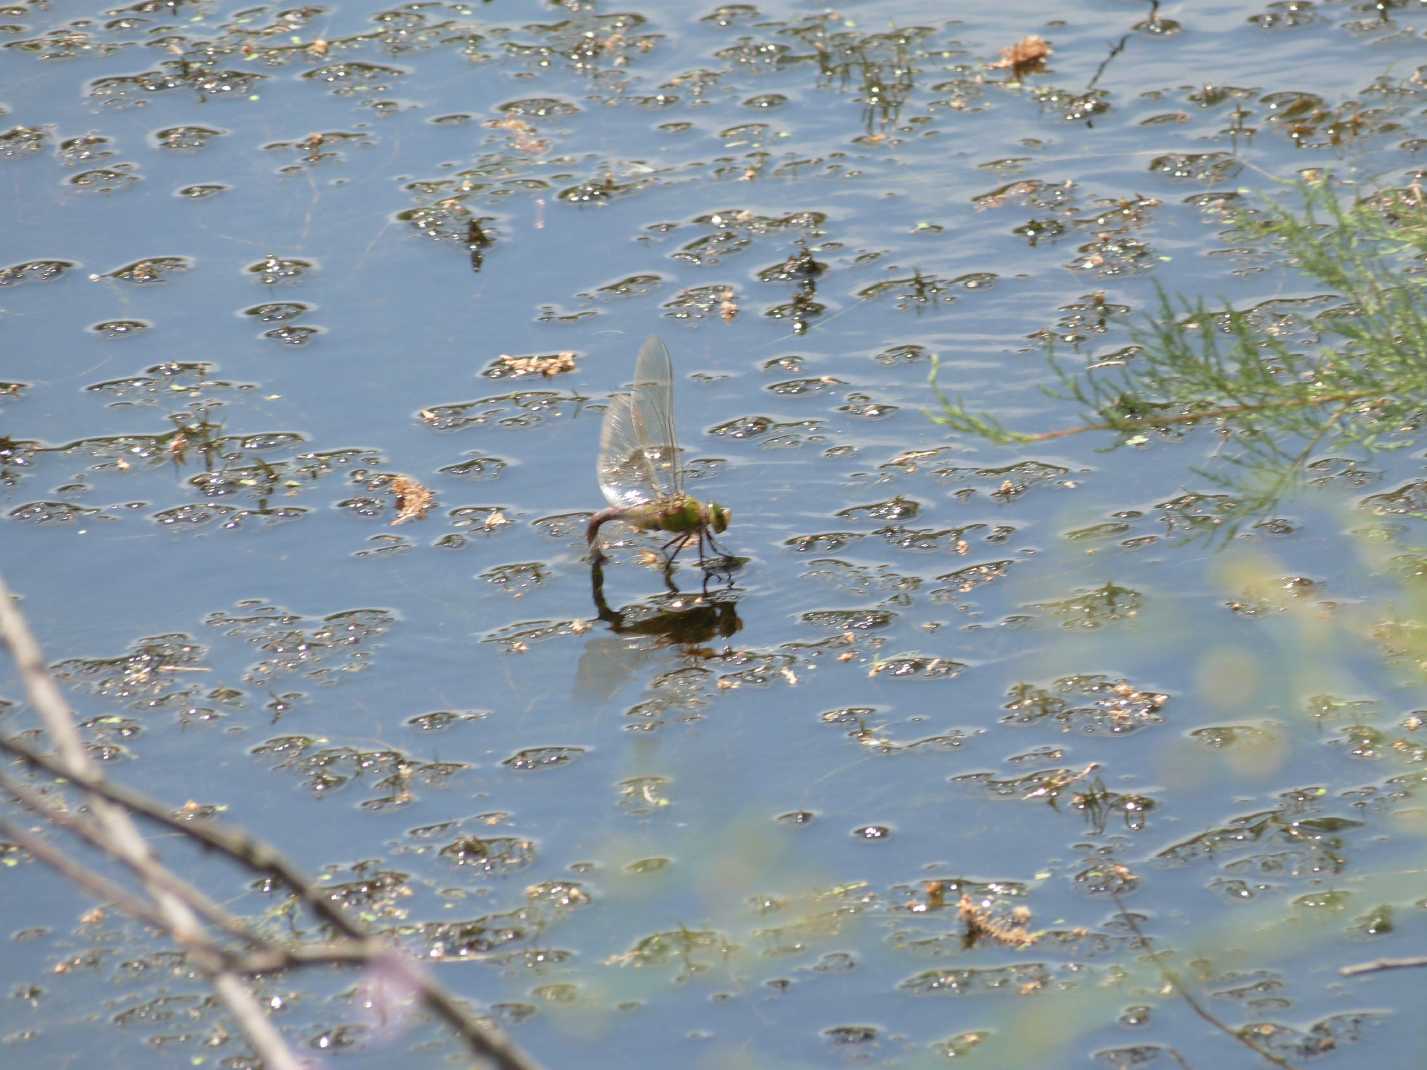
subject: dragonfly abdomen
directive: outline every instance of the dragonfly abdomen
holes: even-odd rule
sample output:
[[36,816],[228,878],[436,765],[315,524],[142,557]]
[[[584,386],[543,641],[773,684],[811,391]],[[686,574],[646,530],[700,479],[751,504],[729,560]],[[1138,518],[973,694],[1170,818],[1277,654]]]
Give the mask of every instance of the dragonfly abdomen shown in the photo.
[[676,533],[691,532],[709,524],[705,516],[706,508],[695,499],[686,496],[668,501],[659,501],[624,507],[613,506],[600,511],[592,516],[587,526],[587,543],[593,543],[601,526],[608,521],[617,520],[643,531],[660,530]]
[[624,508],[603,511],[612,514],[605,519],[617,519],[638,529],[648,531],[666,531],[672,533],[681,533],[695,531],[704,523],[702,504],[687,496],[670,500],[650,502]]

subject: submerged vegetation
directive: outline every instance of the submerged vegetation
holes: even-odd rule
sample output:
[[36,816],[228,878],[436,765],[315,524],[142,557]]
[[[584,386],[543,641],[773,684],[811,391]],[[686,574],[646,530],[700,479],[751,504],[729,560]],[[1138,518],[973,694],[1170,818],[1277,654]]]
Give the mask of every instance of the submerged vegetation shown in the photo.
[[1158,311],[1132,331],[1133,345],[1124,359],[1078,368],[1050,353],[1059,384],[1051,395],[1079,406],[1085,417],[1080,424],[1041,432],[1017,431],[947,395],[940,386],[935,363],[930,379],[941,409],[932,420],[953,430],[1004,444],[1033,444],[1094,432],[1113,432],[1121,445],[1143,446],[1158,438],[1177,438],[1199,425],[1213,425],[1225,440],[1199,474],[1236,493],[1231,522],[1265,514],[1302,481],[1309,464],[1323,450],[1374,451],[1407,448],[1418,442],[1427,394],[1427,197],[1418,185],[1363,195],[1327,177],[1299,185],[1300,209],[1276,205],[1236,214],[1231,239],[1272,247],[1293,266],[1331,292],[1297,302],[1266,302],[1249,310],[1173,298],[1160,289]]

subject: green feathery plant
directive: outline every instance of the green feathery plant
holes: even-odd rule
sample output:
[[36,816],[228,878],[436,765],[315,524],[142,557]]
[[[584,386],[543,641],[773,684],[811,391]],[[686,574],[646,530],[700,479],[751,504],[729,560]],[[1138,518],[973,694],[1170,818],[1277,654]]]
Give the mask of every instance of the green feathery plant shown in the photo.
[[1368,451],[1402,448],[1416,443],[1427,406],[1427,197],[1417,185],[1348,200],[1332,181],[1300,185],[1301,212],[1274,205],[1263,212],[1241,212],[1235,221],[1235,237],[1276,244],[1293,267],[1332,290],[1331,305],[1310,318],[1265,314],[1273,300],[1249,310],[1211,310],[1202,302],[1175,301],[1160,290],[1158,311],[1132,330],[1133,356],[1115,368],[1075,369],[1048,355],[1060,385],[1047,390],[1052,397],[1077,404],[1085,415],[1080,424],[1038,433],[1019,432],[945,394],[938,382],[939,367],[934,361],[930,381],[940,408],[931,419],[953,430],[1003,444],[1033,444],[1091,432],[1114,432],[1120,444],[1142,444],[1151,436],[1175,436],[1196,425],[1211,424],[1225,434],[1225,445],[1199,475],[1235,493],[1234,522],[1265,513],[1301,480],[1306,464],[1326,448]]

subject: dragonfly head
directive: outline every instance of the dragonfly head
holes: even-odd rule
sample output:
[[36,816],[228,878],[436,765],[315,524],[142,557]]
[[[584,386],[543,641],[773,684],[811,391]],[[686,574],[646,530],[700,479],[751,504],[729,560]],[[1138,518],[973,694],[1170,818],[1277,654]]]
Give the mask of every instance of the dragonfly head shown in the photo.
[[706,507],[708,524],[712,527],[715,533],[724,533],[731,519],[731,509],[717,503],[710,502]]

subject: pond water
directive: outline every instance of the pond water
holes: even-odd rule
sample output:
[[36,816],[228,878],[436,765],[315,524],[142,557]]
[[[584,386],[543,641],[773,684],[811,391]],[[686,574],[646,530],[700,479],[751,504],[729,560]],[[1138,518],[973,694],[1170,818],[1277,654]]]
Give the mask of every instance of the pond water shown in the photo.
[[[0,561],[109,774],[176,807],[193,802],[284,850],[361,918],[421,956],[543,1066],[719,1065],[1261,1066],[1264,1059],[1198,1017],[1146,957],[1148,939],[1210,1013],[1290,1064],[1415,1066],[1424,1042],[1421,972],[1340,978],[1348,963],[1424,950],[1421,681],[1396,670],[1386,608],[1412,570],[1423,455],[1319,459],[1320,492],[1213,542],[1226,493],[1194,472],[1221,444],[1212,428],[1116,450],[1106,434],[1010,448],[949,434],[928,419],[932,357],[944,388],[1023,431],[1074,426],[1078,408],[1049,396],[1048,340],[1070,368],[1131,358],[1131,323],[1156,307],[1156,288],[1285,317],[1312,315],[1325,297],[1269,248],[1231,242],[1227,214],[1316,169],[1391,187],[1414,181],[1427,143],[1426,8],[1410,3],[1008,3],[961,20],[940,3],[649,5],[341,2],[301,6],[150,0],[106,10],[31,0],[0,9]],[[0,1060],[24,1067],[245,1065],[207,993],[147,934],[0,841],[6,918]],[[602,575],[586,555],[601,416],[651,333],[669,344],[689,491],[731,507],[733,567],[706,577],[686,551],[666,588],[647,536],[608,524]],[[293,1045],[332,1066],[449,1066],[457,1044],[433,1024],[370,1020],[349,973],[264,979]],[[284,896],[163,836],[166,858],[234,910],[279,926]],[[34,728],[8,665],[0,677],[0,731]],[[391,483],[404,474],[435,495],[427,515],[400,522]],[[1002,50],[1035,33],[1054,50],[1037,70],[996,67]],[[555,375],[506,359],[564,355]],[[963,895],[989,932],[968,940]]]

